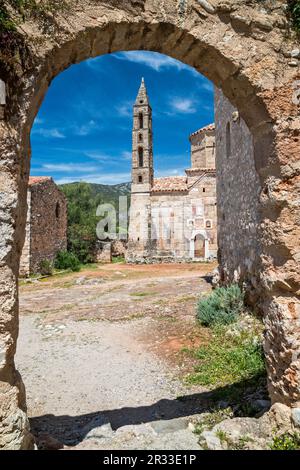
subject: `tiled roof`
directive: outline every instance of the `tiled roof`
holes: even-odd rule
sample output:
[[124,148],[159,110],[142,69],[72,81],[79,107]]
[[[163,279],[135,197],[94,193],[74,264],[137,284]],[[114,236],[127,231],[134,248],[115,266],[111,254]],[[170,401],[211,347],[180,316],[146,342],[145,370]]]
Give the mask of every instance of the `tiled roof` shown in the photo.
[[210,124],[206,126],[199,129],[191,134],[190,133],[190,138],[196,135],[207,132],[207,131],[211,131],[215,130],[215,124],[213,123],[211,124]]
[[45,177],[39,176],[37,177],[29,177],[29,186],[33,186],[31,185],[42,183],[47,181],[51,181],[53,179],[50,177]]
[[162,178],[154,179],[153,186],[151,190],[153,192],[170,192],[187,191],[187,178],[184,176],[176,176],[174,177],[166,177]]

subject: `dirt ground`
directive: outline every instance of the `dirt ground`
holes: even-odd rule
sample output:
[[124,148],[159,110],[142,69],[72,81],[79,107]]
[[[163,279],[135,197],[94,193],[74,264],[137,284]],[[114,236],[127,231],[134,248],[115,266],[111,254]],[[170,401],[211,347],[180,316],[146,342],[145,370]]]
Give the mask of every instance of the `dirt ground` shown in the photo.
[[[188,388],[181,379],[192,367],[191,359],[182,353],[182,348],[208,341],[207,332],[195,324],[195,306],[197,299],[211,289],[206,276],[215,268],[214,264],[194,264],[146,265],[141,266],[120,264],[100,265],[86,269],[78,273],[66,274],[31,282],[21,282],[20,293],[20,332],[16,363],[24,379],[27,392],[28,410],[34,434],[39,438],[48,435],[47,440],[55,438],[64,445],[85,448],[92,445],[96,448],[113,448],[118,445],[124,448],[150,448],[163,440],[157,430],[157,422],[184,417],[197,411],[187,399],[185,404],[178,396],[188,397],[202,390]],[[181,444],[167,440],[164,445],[177,448],[183,445],[193,448],[195,443],[192,433],[186,434],[186,429],[176,429]],[[109,436],[87,441],[86,436],[92,429],[99,428],[99,418],[101,430],[109,425]],[[151,437],[139,426],[156,421],[156,428],[151,427]],[[132,438],[132,428],[128,435],[128,426],[138,426],[134,433],[139,436],[137,442]],[[126,432],[126,443],[118,441],[117,429],[122,430],[122,440]]]

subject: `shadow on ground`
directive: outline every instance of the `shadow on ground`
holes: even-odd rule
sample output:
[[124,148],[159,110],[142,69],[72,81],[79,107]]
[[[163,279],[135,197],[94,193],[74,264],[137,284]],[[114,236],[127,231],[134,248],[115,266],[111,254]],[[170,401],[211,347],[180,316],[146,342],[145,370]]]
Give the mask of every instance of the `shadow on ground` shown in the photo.
[[56,416],[50,414],[37,417],[30,418],[31,431],[38,440],[40,434],[47,433],[65,445],[74,446],[80,443],[91,430],[106,423],[110,423],[113,430],[129,425],[136,425],[158,421],[162,421],[191,416],[231,406],[235,416],[255,416],[255,410],[251,408],[251,402],[256,399],[267,399],[266,379],[260,375],[248,380],[218,388],[210,392],[196,393],[179,397],[175,399],[163,399],[149,406],[128,407],[85,414],[77,416],[70,416],[66,415]]

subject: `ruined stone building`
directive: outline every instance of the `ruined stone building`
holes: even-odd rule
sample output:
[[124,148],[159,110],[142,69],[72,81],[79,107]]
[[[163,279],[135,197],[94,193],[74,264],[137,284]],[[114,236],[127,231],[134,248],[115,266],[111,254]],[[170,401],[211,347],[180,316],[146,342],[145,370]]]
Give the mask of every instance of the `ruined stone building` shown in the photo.
[[21,257],[20,266],[20,275],[28,275],[38,271],[43,260],[53,261],[58,251],[63,250],[67,248],[67,202],[63,193],[50,177],[30,177],[29,182],[27,196],[28,211],[27,216],[25,241]]
[[215,128],[213,124],[198,130],[190,136],[191,150],[191,168],[187,169],[185,176],[154,178],[152,131],[152,111],[143,79],[134,106],[132,142],[133,146],[132,159],[132,177],[128,251],[126,257],[128,262],[136,262],[162,260],[168,261],[189,259],[194,260],[214,259],[217,255],[217,220],[215,154]]

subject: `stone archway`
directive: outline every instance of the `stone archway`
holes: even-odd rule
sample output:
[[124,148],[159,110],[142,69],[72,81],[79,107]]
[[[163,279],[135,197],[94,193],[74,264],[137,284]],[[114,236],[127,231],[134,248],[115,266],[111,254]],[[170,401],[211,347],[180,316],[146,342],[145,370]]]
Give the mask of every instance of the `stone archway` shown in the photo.
[[[249,290],[255,291],[257,301],[264,314],[266,328],[265,347],[269,379],[269,389],[272,400],[300,407],[300,362],[298,357],[300,340],[299,309],[300,280],[299,275],[299,133],[300,129],[298,93],[295,89],[300,79],[299,60],[291,57],[291,51],[296,48],[296,39],[290,34],[285,15],[284,3],[280,0],[266,1],[264,6],[244,0],[209,0],[205,2],[198,0],[145,0],[133,1],[101,0],[86,2],[79,0],[66,9],[46,15],[41,19],[38,15],[26,21],[10,41],[1,37],[0,78],[6,85],[6,98],[1,100],[0,121],[0,327],[0,448],[23,449],[32,447],[26,414],[25,392],[21,379],[13,364],[18,332],[18,287],[17,282],[20,254],[24,240],[26,212],[26,194],[29,171],[30,131],[36,113],[52,79],[72,63],[107,53],[122,50],[152,50],[164,53],[194,67],[212,81],[238,109],[249,128],[253,137],[255,166],[262,188],[259,198],[258,225],[252,229],[259,243],[259,252],[255,255],[249,271],[247,257],[229,270],[222,269],[223,282],[230,282],[239,272],[239,282],[246,282]],[[240,184],[240,195],[235,195],[239,203],[240,218],[247,210],[247,199]],[[241,243],[233,234],[230,244]],[[220,252],[219,260],[222,268],[226,263]],[[236,167],[236,179],[240,175]]]
[[208,259],[209,257],[209,240],[206,231],[202,230],[200,231],[194,231],[190,240],[190,257],[193,259]]

